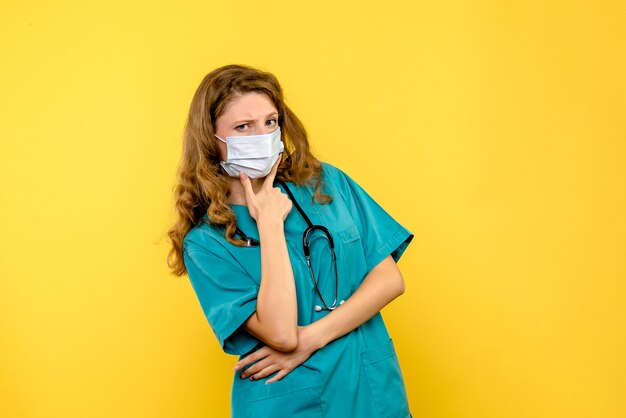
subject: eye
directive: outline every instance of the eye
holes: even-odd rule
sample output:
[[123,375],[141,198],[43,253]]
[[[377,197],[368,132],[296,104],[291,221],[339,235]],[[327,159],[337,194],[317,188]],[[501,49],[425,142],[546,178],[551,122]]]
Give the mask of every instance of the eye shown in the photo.
[[266,126],[272,126],[276,125],[277,122],[276,119],[273,118],[266,121]]
[[236,130],[241,131],[245,130],[245,129],[250,125],[246,123],[247,124],[242,124],[235,127]]

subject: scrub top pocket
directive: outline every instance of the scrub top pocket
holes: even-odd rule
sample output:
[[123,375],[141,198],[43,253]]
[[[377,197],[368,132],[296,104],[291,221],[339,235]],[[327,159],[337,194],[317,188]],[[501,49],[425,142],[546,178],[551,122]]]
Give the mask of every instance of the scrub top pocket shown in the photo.
[[388,342],[380,346],[369,349],[361,353],[361,360],[363,369],[365,373],[378,414],[379,418],[391,418],[406,417],[410,416],[407,397],[403,380],[397,356],[394,348],[392,338]]
[[319,377],[315,371],[302,365],[297,367],[282,379],[265,385],[266,380],[270,379],[274,374],[257,381],[243,380],[239,379],[239,373],[236,374],[233,388],[232,407],[233,416],[281,417],[320,418],[324,417],[323,405],[321,400],[322,388]]
[[360,285],[365,276],[366,265],[363,250],[361,239],[357,227],[351,222],[346,228],[337,231],[333,234],[338,238],[340,248],[337,252],[339,275],[340,273],[339,282],[348,282],[349,288],[349,296],[353,294]]

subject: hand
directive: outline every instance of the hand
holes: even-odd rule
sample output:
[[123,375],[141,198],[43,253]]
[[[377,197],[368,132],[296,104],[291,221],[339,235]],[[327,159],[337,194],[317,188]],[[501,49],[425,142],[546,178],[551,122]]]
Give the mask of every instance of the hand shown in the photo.
[[240,180],[244,189],[249,212],[251,216],[258,224],[261,219],[265,220],[269,218],[271,221],[273,216],[283,222],[292,208],[292,204],[289,198],[277,187],[273,187],[273,182],[277,172],[278,166],[282,158],[282,154],[270,172],[266,177],[261,188],[258,193],[254,193],[249,177],[244,173],[240,173]]
[[266,381],[267,384],[280,380],[298,366],[303,363],[316,351],[321,347],[318,337],[310,326],[298,326],[298,346],[292,351],[287,353],[278,351],[268,346],[265,346],[242,359],[235,365],[234,369],[239,370],[251,363],[255,363],[241,374],[242,378],[251,378],[251,380],[257,380],[278,372],[275,376]]

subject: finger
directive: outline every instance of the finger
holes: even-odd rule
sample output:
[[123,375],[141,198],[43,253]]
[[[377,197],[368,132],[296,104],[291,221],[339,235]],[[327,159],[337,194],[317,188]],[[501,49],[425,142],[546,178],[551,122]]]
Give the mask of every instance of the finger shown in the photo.
[[290,372],[284,369],[282,370],[281,370],[273,377],[267,380],[266,380],[265,384],[269,384],[274,382],[280,380]]
[[269,189],[273,187],[273,183],[277,172],[278,167],[282,159],[282,152],[279,157],[269,173],[266,177],[263,186],[267,189]]
[[270,351],[265,349],[268,347],[264,347],[247,356],[238,361],[234,367],[235,371],[241,369],[249,364],[253,363],[268,356]]
[[258,380],[271,375],[277,371],[281,368],[275,364],[271,364],[249,378],[252,380]]
[[244,189],[246,199],[246,203],[247,202],[249,206],[251,202],[254,201],[254,193],[250,180],[246,174],[242,172],[241,174],[240,172],[240,182],[241,182]]
[[260,360],[241,373],[240,378],[244,379],[248,377],[252,376],[258,373],[267,367],[272,365],[272,362],[267,358]]
[[245,357],[238,361],[235,366],[235,369],[241,369],[248,365],[253,363],[266,357],[270,354],[269,350],[265,350],[266,346]]

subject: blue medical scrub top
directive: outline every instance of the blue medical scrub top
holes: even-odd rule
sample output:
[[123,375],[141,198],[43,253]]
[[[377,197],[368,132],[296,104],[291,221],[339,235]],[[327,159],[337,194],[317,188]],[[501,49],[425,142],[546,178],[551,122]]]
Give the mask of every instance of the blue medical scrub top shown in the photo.
[[[265,381],[275,375],[253,381],[239,378],[242,370],[234,372],[231,403],[233,418],[283,417],[306,418],[311,417],[408,418],[410,413],[403,379],[394,347],[379,311],[369,320],[356,329],[326,345],[280,380],[267,385]],[[314,188],[287,183],[301,207],[314,224],[321,224],[329,229],[334,239],[339,279],[338,300],[347,299],[355,292],[370,270],[390,255],[397,261],[413,238],[412,234],[395,220],[370,197],[360,186],[341,170],[327,163],[322,163],[323,191],[333,197],[329,204],[312,203]],[[225,352],[243,357],[265,345],[241,326],[255,311],[261,276],[260,247],[239,247],[227,242],[223,231],[201,221],[186,236],[183,244],[184,260],[192,286],[214,333]],[[297,295],[298,325],[305,326],[328,315],[329,311],[316,312],[313,306],[322,304],[315,291],[303,253],[302,234],[308,225],[294,206],[284,222],[286,241],[293,269]],[[329,246],[320,235],[311,239],[311,259],[320,290],[327,304],[332,304],[335,296],[335,279]],[[258,230],[245,205],[231,205],[236,215],[238,225],[246,235],[259,239]]]

